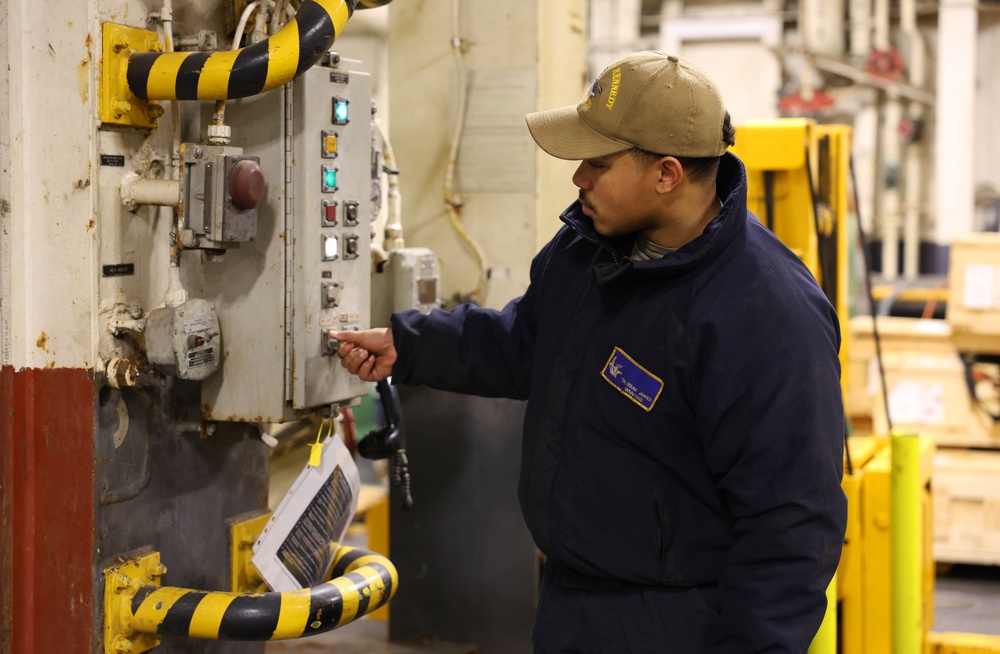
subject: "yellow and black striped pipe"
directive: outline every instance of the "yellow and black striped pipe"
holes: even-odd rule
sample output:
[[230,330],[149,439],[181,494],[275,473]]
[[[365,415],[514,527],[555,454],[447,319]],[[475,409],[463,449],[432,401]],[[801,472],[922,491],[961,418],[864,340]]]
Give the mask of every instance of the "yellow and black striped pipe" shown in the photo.
[[396,569],[386,557],[364,550],[345,546],[338,549],[330,581],[310,588],[292,591],[259,593],[210,592],[173,587],[141,586],[132,598],[126,624],[132,633],[169,634],[205,639],[258,641],[290,639],[319,634],[342,626],[375,610],[385,604],[396,592],[398,581]]
[[135,53],[128,60],[126,79],[130,92],[142,100],[223,100],[252,96],[278,87],[288,82],[318,62],[340,35],[346,23],[356,9],[374,8],[388,4],[392,0],[304,0],[295,16],[281,29],[266,40],[238,50],[199,52]]

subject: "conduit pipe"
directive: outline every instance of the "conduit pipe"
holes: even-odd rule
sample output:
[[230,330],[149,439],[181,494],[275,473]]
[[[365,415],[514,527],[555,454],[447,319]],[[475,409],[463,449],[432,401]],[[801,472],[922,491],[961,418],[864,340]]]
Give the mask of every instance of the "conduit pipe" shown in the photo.
[[395,594],[398,582],[397,570],[387,558],[365,550],[343,546],[339,548],[331,574],[332,580],[310,588],[283,592],[249,593],[211,592],[174,587],[142,586],[134,588],[131,600],[123,603],[125,633],[138,634],[178,635],[204,639],[258,641],[291,639],[323,633],[347,624],[381,607]]
[[129,91],[142,100],[221,100],[252,96],[282,86],[315,64],[330,48],[355,10],[384,6],[392,0],[304,0],[298,12],[283,28],[266,40],[238,50],[211,52],[189,52],[135,53],[129,58],[126,76]]
[[151,205],[177,207],[180,203],[180,181],[172,179],[154,179],[144,178],[133,172],[129,172],[124,175],[121,182],[121,195],[123,203],[130,211],[136,211],[140,206]]

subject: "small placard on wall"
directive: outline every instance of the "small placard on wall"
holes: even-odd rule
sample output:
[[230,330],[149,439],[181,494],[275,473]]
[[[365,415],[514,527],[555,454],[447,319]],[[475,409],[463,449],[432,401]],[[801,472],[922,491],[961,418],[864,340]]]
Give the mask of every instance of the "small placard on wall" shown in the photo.
[[135,274],[135,265],[131,263],[123,263],[119,264],[103,265],[103,277],[109,277],[130,276]]

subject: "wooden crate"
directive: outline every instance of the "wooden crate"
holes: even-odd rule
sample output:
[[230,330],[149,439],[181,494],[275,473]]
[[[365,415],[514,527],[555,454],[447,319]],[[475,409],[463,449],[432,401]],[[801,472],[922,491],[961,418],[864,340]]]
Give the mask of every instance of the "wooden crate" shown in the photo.
[[[968,447],[1000,449],[1000,426],[976,406],[970,395],[965,376],[965,368],[960,359],[919,355],[885,356],[889,403],[893,428],[911,431],[934,438],[935,444],[946,447]],[[873,434],[885,434],[889,432],[884,403],[879,396],[873,403]]]
[[935,454],[932,486],[934,509],[934,559],[943,562],[966,563],[995,565],[1000,564],[1000,482],[1000,452],[990,451],[941,449]]
[[947,311],[947,320],[951,325],[955,342],[961,351],[1000,354],[1000,233],[976,233],[957,238],[952,243],[950,256],[949,279],[950,290]]
[[[874,401],[881,402],[881,382],[878,372],[871,316],[858,316],[850,320],[851,337],[847,368],[844,372],[847,378],[847,394],[845,401],[847,415],[853,418],[872,418]],[[895,317],[878,317],[878,326],[883,354],[887,361],[896,361],[900,357],[925,356],[956,360],[958,352],[951,340],[951,329],[948,323],[940,320],[925,320]]]

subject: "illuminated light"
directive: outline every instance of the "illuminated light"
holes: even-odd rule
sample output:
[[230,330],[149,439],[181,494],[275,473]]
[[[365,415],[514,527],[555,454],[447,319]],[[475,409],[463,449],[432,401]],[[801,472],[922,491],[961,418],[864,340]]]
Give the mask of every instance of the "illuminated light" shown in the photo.
[[323,166],[322,173],[323,192],[333,192],[337,190],[337,183],[338,169],[331,166]]
[[332,122],[336,125],[346,125],[349,121],[349,101],[335,98],[333,100],[333,118]]
[[339,244],[338,237],[334,235],[329,236],[324,236],[322,241],[323,251],[323,260],[333,260],[337,258],[339,250]]
[[338,135],[334,132],[322,131],[322,156],[325,158],[335,158],[338,153]]

